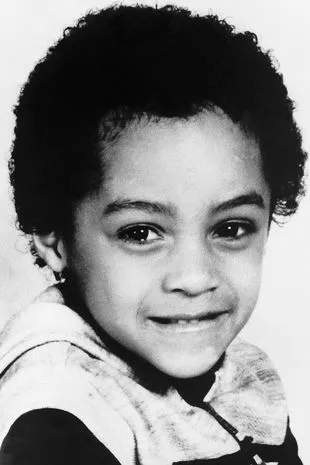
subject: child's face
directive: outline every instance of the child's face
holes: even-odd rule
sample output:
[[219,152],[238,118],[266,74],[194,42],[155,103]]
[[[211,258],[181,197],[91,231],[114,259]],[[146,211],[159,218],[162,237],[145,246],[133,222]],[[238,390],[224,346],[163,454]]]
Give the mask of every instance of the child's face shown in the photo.
[[170,120],[133,122],[121,135],[109,150],[107,178],[99,194],[83,201],[77,210],[75,243],[69,262],[77,275],[86,305],[97,322],[114,339],[164,372],[175,377],[194,377],[208,371],[217,361],[248,319],[256,303],[261,279],[261,267],[268,230],[270,194],[262,173],[259,149],[255,141],[223,114],[207,111],[186,121]]

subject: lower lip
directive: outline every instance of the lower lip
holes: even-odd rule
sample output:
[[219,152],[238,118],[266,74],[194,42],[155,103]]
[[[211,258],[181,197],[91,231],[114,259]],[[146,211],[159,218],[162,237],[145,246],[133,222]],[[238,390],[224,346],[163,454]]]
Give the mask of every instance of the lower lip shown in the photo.
[[162,332],[177,333],[190,333],[204,331],[213,328],[218,325],[223,323],[228,318],[229,312],[218,313],[218,315],[208,319],[208,318],[196,321],[189,322],[183,323],[174,322],[163,324],[150,319],[148,320],[152,325],[153,327]]

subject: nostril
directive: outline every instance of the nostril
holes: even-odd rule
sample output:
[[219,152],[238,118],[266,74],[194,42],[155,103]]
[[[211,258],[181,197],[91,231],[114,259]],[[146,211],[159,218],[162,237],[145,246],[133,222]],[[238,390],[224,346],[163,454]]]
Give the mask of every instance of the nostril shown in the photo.
[[165,292],[182,294],[189,297],[198,296],[204,293],[208,293],[213,292],[218,288],[219,284],[216,278],[214,277],[203,275],[190,275],[185,273],[179,274],[175,274],[171,273],[166,276],[163,282],[163,288]]
[[171,260],[167,265],[163,279],[163,291],[182,294],[190,297],[200,295],[207,292],[213,292],[219,287],[220,281],[219,263],[213,253],[212,249],[209,250],[206,243],[199,240],[195,237],[185,240],[177,247]]
[[215,287],[204,287],[201,289],[199,289],[191,287],[184,287],[181,289],[177,289],[171,292],[174,292],[182,294],[187,297],[194,297],[199,296],[205,293],[211,293],[213,292],[218,288],[214,286]]

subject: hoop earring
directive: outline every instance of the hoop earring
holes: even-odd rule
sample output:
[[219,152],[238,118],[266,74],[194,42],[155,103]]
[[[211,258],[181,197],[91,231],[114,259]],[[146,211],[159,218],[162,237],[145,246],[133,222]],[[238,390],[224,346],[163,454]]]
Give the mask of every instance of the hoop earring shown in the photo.
[[61,284],[65,282],[66,280],[66,274],[64,269],[63,271],[59,272],[54,272],[54,275],[57,282],[57,284]]

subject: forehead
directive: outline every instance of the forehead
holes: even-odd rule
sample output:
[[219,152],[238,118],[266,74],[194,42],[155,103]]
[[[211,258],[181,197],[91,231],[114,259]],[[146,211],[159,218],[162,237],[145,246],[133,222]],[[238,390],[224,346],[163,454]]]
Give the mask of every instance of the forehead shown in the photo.
[[187,195],[193,197],[198,195],[211,196],[215,201],[239,194],[240,190],[248,188],[261,190],[266,188],[262,172],[262,163],[258,145],[254,138],[243,130],[239,125],[234,123],[220,110],[205,111],[186,120],[161,118],[157,120],[144,118],[132,121],[109,148],[105,156],[107,169],[105,183],[105,193],[109,196],[125,196],[130,195],[141,196],[148,195],[158,197],[167,197]]

